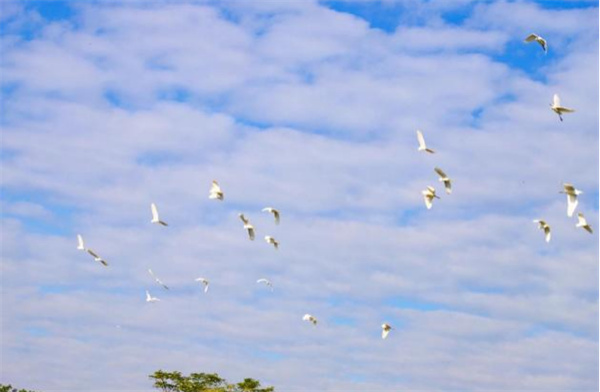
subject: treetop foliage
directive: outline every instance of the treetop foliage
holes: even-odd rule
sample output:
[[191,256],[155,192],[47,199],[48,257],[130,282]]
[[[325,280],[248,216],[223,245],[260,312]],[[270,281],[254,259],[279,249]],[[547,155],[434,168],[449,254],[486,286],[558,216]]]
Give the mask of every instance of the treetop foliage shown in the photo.
[[243,381],[232,385],[215,373],[192,373],[188,376],[184,376],[179,371],[169,372],[159,370],[149,376],[154,382],[153,386],[158,389],[164,392],[274,392],[274,387],[261,387],[260,382],[251,378],[245,378]]
[[34,392],[34,391],[22,389],[18,389],[11,386],[13,385],[10,384],[6,385],[4,384],[0,384],[0,392]]

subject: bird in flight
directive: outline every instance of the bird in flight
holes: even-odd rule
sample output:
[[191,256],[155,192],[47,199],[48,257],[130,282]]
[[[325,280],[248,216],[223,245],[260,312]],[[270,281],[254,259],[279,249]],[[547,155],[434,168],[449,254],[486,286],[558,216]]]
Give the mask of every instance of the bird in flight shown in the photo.
[[200,282],[204,285],[204,291],[206,294],[209,288],[209,281],[205,278],[200,277],[196,279],[195,280],[195,281]]
[[91,249],[87,249],[87,251],[92,257],[93,255],[94,260],[99,262],[103,264],[104,266],[108,266],[108,263],[96,253],[92,250]]
[[443,170],[435,166],[434,171],[440,176],[439,181],[443,183],[447,194],[451,194],[452,190],[451,185],[451,179],[447,176]]
[[422,192],[424,199],[425,204],[428,210],[432,208],[432,202],[434,198],[435,198],[439,199],[434,188],[428,185],[427,189],[422,191]]
[[550,104],[551,108],[554,112],[558,114],[560,121],[563,121],[562,114],[565,113],[571,113],[576,111],[573,109],[561,106],[560,98],[558,94],[554,94],[553,99],[553,103]]
[[155,302],[160,301],[160,299],[156,297],[152,297],[149,292],[150,291],[146,290],[146,301],[149,302]]
[[279,224],[280,220],[280,215],[279,211],[272,207],[267,207],[262,209],[263,212],[267,212],[272,213],[275,221],[275,224]]
[[583,192],[575,188],[572,184],[564,183],[563,186],[563,190],[558,193],[563,193],[567,195],[567,216],[571,218],[578,204],[578,196]]
[[250,222],[249,219],[246,218],[243,213],[241,213],[238,215],[243,222],[244,224],[244,229],[246,229],[250,240],[254,240],[255,238],[255,231],[253,226]]
[[79,234],[77,234],[78,245],[77,248],[79,250],[83,250],[85,251],[86,249],[84,245],[84,242],[82,236]]
[[318,321],[317,321],[316,317],[313,316],[309,314],[305,314],[303,317],[303,321],[307,321],[311,322],[314,326],[316,326]]
[[578,222],[576,225],[576,227],[580,227],[584,229],[590,233],[591,235],[593,232],[593,231],[591,227],[587,222],[583,214],[582,213],[578,213]]
[[278,249],[279,244],[280,243],[271,236],[268,235],[264,237],[264,238],[267,243],[273,244],[274,248],[277,249]]
[[385,323],[383,323],[382,326],[382,339],[386,339],[389,333],[392,328],[389,324]]
[[209,199],[225,200],[224,199],[224,194],[221,188],[216,180],[212,180],[211,188],[209,194]]
[[153,272],[151,269],[148,269],[148,271],[153,278],[154,278],[156,282],[164,288],[168,290],[169,290],[169,287],[162,282]]
[[545,240],[546,242],[550,242],[551,238],[551,231],[550,227],[545,221],[540,219],[535,219],[537,220],[533,220],[533,222],[538,223],[538,228],[544,231],[545,235]]
[[422,132],[419,130],[417,130],[417,136],[419,147],[418,146],[418,151],[425,151],[432,154],[436,152],[435,151],[429,148],[427,148]]
[[267,286],[270,287],[271,291],[273,291],[273,287],[272,283],[269,280],[264,278],[259,278],[256,283],[263,283]]
[[152,216],[151,223],[159,224],[165,227],[169,225],[165,222],[161,220],[160,220],[158,211],[156,205],[153,203],[151,203],[151,208]]
[[540,36],[536,34],[533,33],[531,34],[525,38],[524,42],[529,43],[534,41],[538,42],[546,54],[547,54],[548,46],[546,40],[544,39]]

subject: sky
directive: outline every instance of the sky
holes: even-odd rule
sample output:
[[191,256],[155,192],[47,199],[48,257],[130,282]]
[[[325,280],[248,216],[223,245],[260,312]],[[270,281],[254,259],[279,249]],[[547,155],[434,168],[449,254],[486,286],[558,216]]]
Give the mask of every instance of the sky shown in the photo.
[[[598,391],[598,229],[598,109],[598,3],[593,1],[276,1],[9,1],[0,2],[2,291],[1,382],[41,391],[151,391],[153,371],[215,372],[233,382],[250,376],[281,391],[499,390],[526,391]],[[578,209],[596,231],[591,235],[576,226],[576,217],[567,217],[565,195],[558,193],[566,181],[581,190]],[[77,248],[77,234],[110,264],[105,267]],[[561,120],[548,106],[557,92],[564,106],[576,109]],[[440,166],[453,181],[453,194],[446,194],[433,169]],[[244,213],[256,228],[257,238],[249,242],[237,214]],[[427,211],[420,191],[433,185],[440,197]],[[212,179],[218,180],[225,194],[224,202],[207,198]],[[549,50],[522,42],[532,31],[547,39]],[[421,129],[434,155],[417,151],[416,129]],[[542,218],[553,228],[550,244],[532,220]],[[167,227],[151,224],[150,204],[155,202]],[[281,225],[261,209],[269,205],[281,211]],[[281,243],[277,251],[262,239],[270,234]],[[171,288],[167,291],[154,282],[148,267]],[[387,340],[381,340],[381,323],[393,326]],[[301,320],[306,312],[318,318],[317,327]],[[207,294],[194,278],[211,280]],[[255,281],[267,277],[273,284],[273,291]],[[147,304],[145,290],[162,301]]]

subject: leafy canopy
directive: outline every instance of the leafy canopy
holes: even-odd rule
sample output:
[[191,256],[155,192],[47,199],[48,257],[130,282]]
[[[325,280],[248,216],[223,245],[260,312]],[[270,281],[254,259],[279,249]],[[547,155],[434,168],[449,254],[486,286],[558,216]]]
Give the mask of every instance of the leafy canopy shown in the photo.
[[0,392],[35,392],[29,390],[13,388],[11,384],[6,385],[4,384],[0,384]]
[[169,372],[159,370],[148,377],[154,380],[154,387],[164,392],[274,392],[274,387],[261,387],[260,382],[251,378],[245,378],[243,381],[232,385],[215,373],[192,373],[188,376],[184,376],[179,371]]

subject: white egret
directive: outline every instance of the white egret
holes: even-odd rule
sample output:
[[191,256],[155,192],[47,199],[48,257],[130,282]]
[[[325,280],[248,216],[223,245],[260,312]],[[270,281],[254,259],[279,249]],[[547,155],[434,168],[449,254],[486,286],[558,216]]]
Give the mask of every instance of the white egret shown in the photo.
[[280,220],[280,215],[279,211],[272,207],[267,207],[262,209],[263,212],[268,212],[273,214],[275,222],[275,224],[279,224]]
[[570,108],[568,108],[561,106],[560,98],[558,94],[554,94],[553,99],[553,103],[550,104],[551,108],[554,112],[558,114],[560,121],[563,121],[562,114],[565,113],[570,113],[575,112],[575,110]]
[[164,288],[168,290],[170,288],[162,282],[153,272],[151,269],[148,269],[148,271],[153,278],[154,278],[156,282]]
[[238,215],[243,222],[244,224],[244,229],[246,229],[250,240],[254,240],[255,238],[255,230],[252,224],[251,225],[249,219],[246,218],[243,213],[241,213]]
[[537,220],[533,220],[533,222],[538,223],[538,228],[544,231],[545,235],[545,240],[546,242],[550,242],[551,238],[551,229],[549,225],[543,220],[539,219],[535,219]]
[[311,322],[314,326],[316,326],[318,321],[317,321],[316,317],[313,316],[309,314],[305,314],[302,319],[304,320],[302,321],[307,321]]
[[447,194],[451,194],[452,190],[451,185],[451,179],[447,176],[443,170],[435,166],[434,171],[440,176],[439,181],[444,183],[445,189],[445,190]]
[[392,328],[389,324],[385,323],[383,323],[382,326],[382,339],[386,339],[389,333]]
[[534,41],[538,42],[541,46],[545,53],[547,53],[548,48],[546,40],[544,39],[540,36],[536,34],[533,33],[531,34],[525,38],[524,42],[529,43]]
[[205,278],[199,277],[200,278],[196,278],[195,281],[200,282],[204,285],[204,291],[206,294],[209,288],[209,280]]
[[99,262],[103,264],[104,266],[108,266],[108,263],[96,253],[92,250],[91,249],[87,249],[87,251],[90,255],[94,257],[94,260]]
[[434,188],[428,185],[427,189],[422,191],[422,192],[424,199],[425,204],[428,210],[432,208],[432,202],[434,198],[435,198],[439,199]]
[[593,231],[591,227],[587,222],[583,214],[582,213],[578,213],[578,222],[576,225],[576,227],[580,227],[584,229],[590,233],[591,235],[593,232]]
[[224,199],[224,194],[221,188],[216,180],[212,180],[211,188],[209,194],[209,199],[225,200]]
[[271,236],[268,235],[264,237],[264,238],[267,243],[273,244],[274,248],[277,249],[278,249],[279,244],[280,243]]
[[270,287],[271,291],[273,291],[273,286],[271,282],[267,279],[263,278],[261,278],[257,280],[256,283],[263,283],[267,286]]
[[436,152],[435,151],[429,148],[427,148],[424,137],[421,131],[419,130],[417,130],[417,136],[419,147],[418,146],[418,151],[425,151],[432,154]]
[[155,302],[160,301],[160,299],[156,297],[152,297],[149,292],[150,291],[146,290],[146,301],[149,302]]
[[151,223],[159,224],[163,226],[167,226],[169,225],[165,222],[161,220],[160,221],[158,210],[155,204],[153,203],[151,203],[151,208],[152,216]]

